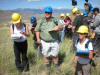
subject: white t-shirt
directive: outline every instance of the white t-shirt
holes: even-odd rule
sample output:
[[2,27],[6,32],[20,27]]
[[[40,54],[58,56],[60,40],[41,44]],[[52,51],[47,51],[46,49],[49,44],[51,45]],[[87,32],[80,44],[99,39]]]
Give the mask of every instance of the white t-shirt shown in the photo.
[[64,24],[65,23],[64,20],[60,20],[62,19],[59,20],[61,24]]
[[[18,42],[24,42],[26,40],[26,36],[20,33],[21,32],[25,32],[25,29],[24,24],[22,28],[23,29],[18,29],[14,23],[14,33],[11,38],[15,41]],[[22,38],[19,37],[23,36],[22,37]]]
[[[85,48],[85,45],[88,41],[88,39],[86,39],[83,44],[79,44],[81,43],[79,41],[78,44],[76,46],[77,50],[84,51],[93,50],[93,47],[91,42],[89,42],[88,48],[89,49]],[[90,60],[89,58],[84,58],[77,56],[77,61],[81,64],[87,64],[91,61]]]

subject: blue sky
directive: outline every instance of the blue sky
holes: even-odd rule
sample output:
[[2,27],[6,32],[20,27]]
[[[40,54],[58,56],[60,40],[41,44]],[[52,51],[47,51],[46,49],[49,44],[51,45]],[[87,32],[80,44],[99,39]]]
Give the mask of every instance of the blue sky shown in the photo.
[[[7,10],[9,10],[19,8],[42,8],[46,6],[52,6],[54,8],[67,8],[71,9],[72,7],[72,5],[71,0],[0,0],[0,9]],[[100,7],[99,4],[100,6],[100,0],[89,0],[90,3],[95,7]],[[84,0],[77,0],[78,4],[77,7],[79,8],[83,8],[84,2]]]

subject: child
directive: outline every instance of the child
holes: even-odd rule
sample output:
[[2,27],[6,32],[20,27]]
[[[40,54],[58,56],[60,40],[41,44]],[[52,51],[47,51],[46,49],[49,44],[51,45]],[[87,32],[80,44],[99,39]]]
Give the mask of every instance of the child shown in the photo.
[[83,25],[81,26],[80,26],[77,32],[78,32],[78,38],[79,38],[76,43],[75,45],[77,50],[75,50],[75,56],[74,60],[75,68],[76,68],[75,75],[90,75],[90,67],[91,69],[90,62],[91,58],[92,60],[93,54],[93,48],[92,44],[88,38],[87,39],[88,31],[88,27],[84,25]]

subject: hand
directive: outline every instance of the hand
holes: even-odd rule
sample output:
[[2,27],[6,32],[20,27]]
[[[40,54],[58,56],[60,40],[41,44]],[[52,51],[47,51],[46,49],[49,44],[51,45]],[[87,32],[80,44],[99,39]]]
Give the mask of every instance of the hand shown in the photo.
[[30,30],[32,33],[34,31],[34,27],[33,26]]
[[25,35],[25,32],[19,32],[24,35]]
[[24,36],[20,36],[20,39],[24,38],[22,37]]
[[78,66],[77,65],[77,62],[75,60],[73,63],[74,67]]
[[72,30],[74,33],[75,27],[75,26],[72,26]]
[[58,31],[59,29],[58,25],[57,27],[56,25],[53,29],[54,31]]
[[68,28],[72,28],[72,25],[70,24],[69,23]]
[[74,67],[76,67],[77,63],[77,57],[75,55],[73,63]]
[[39,39],[38,38],[37,42],[40,46],[41,43],[41,40]]
[[91,21],[93,24],[94,20],[94,19],[92,19]]

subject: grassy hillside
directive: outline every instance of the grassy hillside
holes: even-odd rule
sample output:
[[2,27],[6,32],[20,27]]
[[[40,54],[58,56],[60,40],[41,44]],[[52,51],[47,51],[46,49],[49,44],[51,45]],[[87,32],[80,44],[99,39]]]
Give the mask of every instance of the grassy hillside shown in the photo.
[[[0,75],[21,75],[17,72],[14,61],[15,60],[14,57],[13,45],[13,41],[10,39],[9,32],[9,28],[11,24],[12,23],[8,21],[10,21],[11,13],[10,13],[7,15],[7,13],[3,13],[3,10],[2,13],[4,15],[0,15]],[[68,38],[65,38],[63,43],[60,43],[60,52],[59,56],[60,60],[60,65],[57,70],[55,67],[54,68],[52,63],[51,68],[49,72],[49,75],[75,75],[74,74],[73,59],[74,55],[72,45],[72,40]],[[32,38],[33,36],[31,33],[31,35],[28,39],[28,55],[30,67],[30,75],[48,75],[46,72],[48,71],[46,69],[43,61],[43,56],[42,56],[39,58],[37,58],[37,49],[36,51],[33,47],[33,42]],[[95,61],[97,65],[96,68],[93,68],[92,66],[91,74],[94,75],[100,75],[100,57],[98,57],[94,59],[96,60]],[[22,15],[26,17],[24,18],[23,16],[24,22],[28,25],[29,29],[31,26],[28,19],[32,16],[37,16],[38,19],[42,17],[39,17],[44,15],[32,14],[28,14],[30,15],[24,14]],[[58,16],[56,15],[54,14],[54,16]],[[72,16],[71,16],[72,18],[74,17]],[[5,16],[6,14],[6,17],[3,16]]]
[[[4,28],[0,28],[1,35],[0,36],[0,75],[18,75],[18,73],[15,67],[14,60],[13,44],[13,41],[10,40],[9,33],[9,27],[2,27]],[[60,55],[59,53],[60,61],[60,65],[57,71],[53,66],[53,64],[52,64],[50,72],[50,75],[64,75],[69,74],[67,75],[72,75],[74,70],[72,63],[73,59],[72,46],[72,44],[70,40],[69,39],[65,39],[63,44],[60,44]],[[37,58],[37,50],[34,49],[33,46],[32,33],[31,35],[28,39],[28,55],[30,66],[30,75],[45,75],[43,74],[47,72],[46,71],[45,66],[43,61],[43,57],[39,58]],[[70,45],[69,43],[70,41]]]
[[[0,28],[0,75],[20,75],[17,71],[15,67],[14,60],[13,42],[13,41],[10,40],[9,33],[9,27],[4,27]],[[60,42],[60,52],[59,56],[60,60],[60,65],[57,70],[54,66],[53,68],[53,64],[51,65],[50,74],[48,75],[74,75],[73,59],[74,53],[73,55],[72,45],[72,41],[70,39],[66,38],[65,38],[63,43],[61,44]],[[43,59],[43,57],[37,58],[37,50],[34,49],[33,46],[32,33],[31,35],[28,39],[28,55],[30,66],[30,75],[47,75],[46,71],[47,73],[47,71],[44,64]],[[100,62],[99,64],[100,59],[98,58],[94,58],[96,59],[96,63],[98,63],[96,67],[97,68],[92,68],[92,75],[100,75]]]

